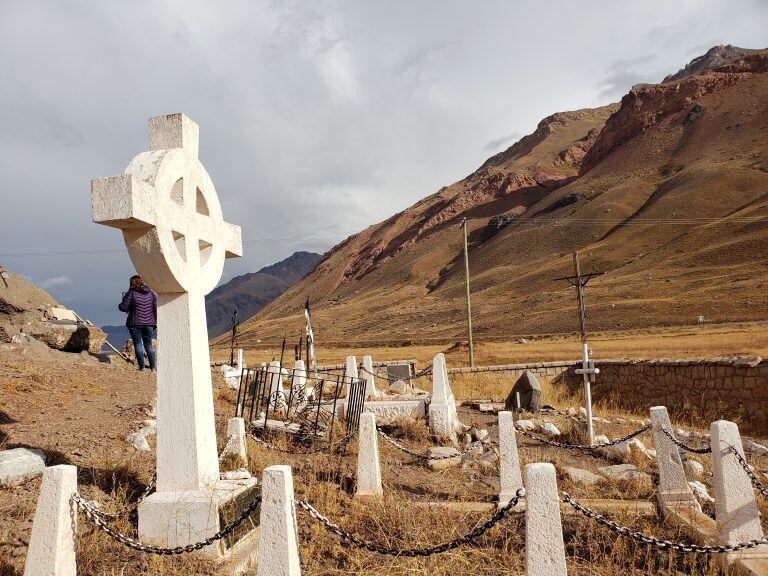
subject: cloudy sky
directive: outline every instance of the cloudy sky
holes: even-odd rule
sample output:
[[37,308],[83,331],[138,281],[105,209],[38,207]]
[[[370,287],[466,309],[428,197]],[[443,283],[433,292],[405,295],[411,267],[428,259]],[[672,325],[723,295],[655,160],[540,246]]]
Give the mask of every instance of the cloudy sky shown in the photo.
[[717,43],[759,48],[768,45],[768,3],[762,0],[524,1],[385,0],[373,1],[184,1],[136,0],[129,2],[0,0],[0,264],[37,282],[62,302],[99,324],[124,322],[115,305],[133,270],[117,230],[91,223],[89,182],[92,178],[120,174],[134,155],[147,149],[147,118],[182,110],[201,126],[200,157],[214,181],[227,219],[242,226],[245,256],[226,264],[224,280],[272,263],[302,249],[323,252],[349,234],[381,220],[471,172],[489,155],[506,148],[552,112],[616,102],[634,83],[658,81]]

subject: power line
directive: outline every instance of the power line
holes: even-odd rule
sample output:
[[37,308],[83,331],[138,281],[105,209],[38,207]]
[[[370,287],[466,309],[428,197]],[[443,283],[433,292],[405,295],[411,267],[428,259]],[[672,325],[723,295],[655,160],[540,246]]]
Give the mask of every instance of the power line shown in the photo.
[[[768,222],[768,216],[723,216],[725,217],[647,218],[637,218],[633,219],[619,218],[603,218],[533,217],[514,219],[508,226],[533,226],[542,225],[585,226],[599,224],[628,226],[681,225],[723,225],[746,224],[761,222]],[[41,256],[68,256],[124,253],[126,249],[73,249],[72,250],[14,253],[0,253],[0,258],[32,257]],[[301,241],[322,240],[348,237],[355,234],[327,234],[266,238],[244,241],[242,245],[263,245],[289,243]],[[461,219],[457,217],[439,223],[444,225],[453,222],[457,222]],[[467,220],[487,220],[488,216],[484,217],[467,217]]]

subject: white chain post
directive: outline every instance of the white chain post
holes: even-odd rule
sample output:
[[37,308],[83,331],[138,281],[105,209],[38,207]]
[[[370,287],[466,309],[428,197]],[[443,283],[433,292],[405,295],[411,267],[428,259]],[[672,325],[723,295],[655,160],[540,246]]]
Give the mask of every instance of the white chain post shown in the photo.
[[666,406],[655,406],[650,409],[650,414],[652,426],[652,434],[657,453],[657,460],[659,471],[659,501],[662,506],[688,507],[697,512],[701,512],[701,507],[688,485],[679,449],[671,439],[664,433],[665,429],[673,434]]
[[[710,429],[712,453],[715,512],[719,544],[728,545],[764,538],[760,516],[751,481],[732,450],[735,448],[742,457],[744,453],[738,427],[732,422],[721,420],[712,423]],[[768,570],[768,545],[762,545],[750,549],[723,554],[723,563],[730,564],[738,560],[750,563],[759,562],[764,570]],[[757,574],[764,574],[768,572],[757,572]]]
[[368,412],[363,412],[360,417],[358,441],[357,486],[355,496],[382,496],[383,494],[375,414]]
[[554,466],[548,463],[526,464],[525,473],[526,506],[525,511],[526,522],[525,535],[526,576],[567,576],[567,571],[560,510],[560,500],[557,487],[556,472]]
[[300,576],[301,570],[298,549],[298,538],[291,467],[283,465],[267,467],[263,472],[258,564],[257,576]]
[[77,515],[75,504],[70,501],[77,490],[77,467],[68,465],[56,465],[44,470],[32,528],[23,576],[76,576],[76,553]]
[[499,444],[500,484],[499,507],[504,507],[515,495],[518,489],[523,486],[518,449],[516,439],[513,414],[509,411],[498,412]]

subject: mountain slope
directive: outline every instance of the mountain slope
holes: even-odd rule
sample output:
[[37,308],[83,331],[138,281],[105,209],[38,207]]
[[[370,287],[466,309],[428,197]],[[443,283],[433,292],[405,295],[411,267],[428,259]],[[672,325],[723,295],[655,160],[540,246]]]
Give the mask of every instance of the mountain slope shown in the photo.
[[[243,326],[243,342],[258,332],[260,338],[300,329],[303,299],[311,297],[318,341],[389,342],[464,338],[464,276],[459,225],[463,216],[469,219],[474,325],[478,337],[504,339],[512,334],[571,331],[577,328],[573,288],[553,279],[571,272],[571,251],[581,249],[584,270],[596,268],[607,273],[591,282],[587,294],[589,327],[598,329],[691,323],[699,313],[716,320],[765,318],[768,251],[768,52],[759,52],[725,65],[662,84],[636,86],[615,106],[555,114],[543,120],[535,132],[483,164],[476,172],[381,223],[352,236],[331,250],[313,271]],[[488,219],[502,216],[507,225],[500,228]]]
[[300,251],[279,262],[263,268],[257,272],[238,276],[213,290],[206,298],[206,308],[209,334],[212,338],[228,331],[233,310],[237,310],[238,318],[242,321],[248,318],[279,296],[314,267],[321,258],[319,254]]

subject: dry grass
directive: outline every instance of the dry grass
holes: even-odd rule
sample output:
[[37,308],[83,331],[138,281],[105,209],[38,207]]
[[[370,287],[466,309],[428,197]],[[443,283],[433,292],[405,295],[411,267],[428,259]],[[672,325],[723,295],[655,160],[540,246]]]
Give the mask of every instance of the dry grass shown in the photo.
[[[292,465],[296,499],[308,499],[317,509],[348,530],[380,545],[399,548],[417,548],[438,544],[461,535],[489,517],[490,513],[464,512],[420,505],[424,502],[455,501],[493,502],[498,491],[498,471],[495,465],[485,466],[475,463],[435,472],[384,442],[380,442],[385,497],[379,500],[358,500],[354,496],[357,445],[353,441],[339,455],[291,456],[249,441],[249,469],[260,478],[265,467],[276,464]],[[427,558],[388,558],[339,542],[301,511],[297,511],[302,573],[309,576],[364,574],[368,576],[402,576],[427,573],[438,576],[524,574],[524,518],[518,514],[502,521],[472,545]],[[617,574],[677,576],[683,574],[710,576],[721,574],[716,558],[658,551],[616,535],[580,516],[564,515],[563,522],[570,575],[613,576]],[[213,563],[198,554],[173,558],[156,558],[126,549],[93,530],[81,517],[78,551],[79,574],[129,576],[200,574],[221,574]],[[579,499],[596,498],[655,500],[655,491],[606,481],[594,487],[572,484],[562,472],[567,465],[593,470],[609,463],[587,455],[550,448],[519,438],[521,464],[544,461],[553,463],[558,473],[559,487]],[[105,461],[83,472],[80,488],[86,497],[102,500],[109,511],[136,499],[149,473],[123,463]],[[503,373],[455,375],[452,381],[457,396],[502,396],[512,386]],[[680,531],[657,518],[639,518],[628,511],[610,514],[620,523],[665,539],[688,541]],[[431,444],[424,422],[401,422],[394,433],[410,447],[422,453]],[[636,428],[632,415],[602,407],[596,412],[615,421],[610,425],[598,424],[596,432],[615,437]],[[224,443],[226,418],[232,413],[234,391],[216,386],[217,426],[221,449]],[[578,405],[578,400],[556,385],[544,384],[543,401],[561,406]],[[461,420],[494,431],[493,417],[461,408]],[[113,525],[135,537],[136,512]],[[31,509],[2,510],[21,519],[31,517]],[[655,463],[638,461],[638,466],[656,478]],[[567,418],[552,416],[551,420],[569,435]],[[760,472],[766,469],[768,458],[749,458]],[[19,575],[0,562],[0,576]],[[287,439],[279,436],[273,442],[285,447],[291,447]],[[707,458],[701,458],[707,479],[711,469]],[[626,418],[626,423],[615,423],[616,416]],[[761,501],[762,512],[768,513],[768,506]],[[642,441],[652,446],[649,434]],[[237,461],[222,467],[237,467]]]

